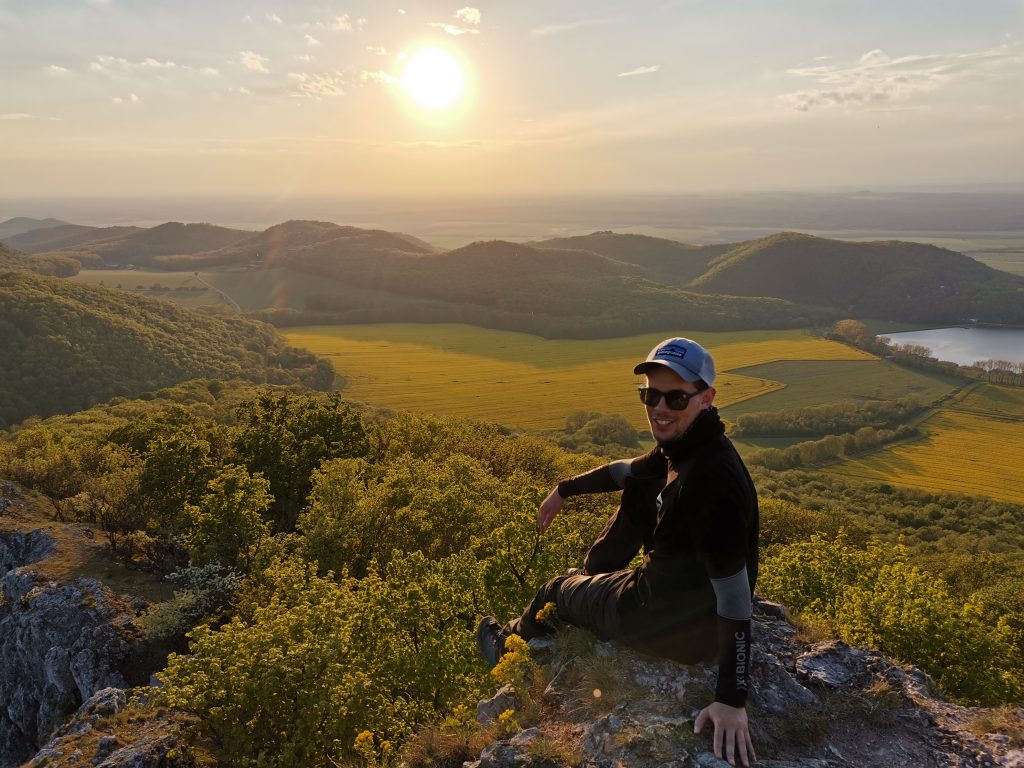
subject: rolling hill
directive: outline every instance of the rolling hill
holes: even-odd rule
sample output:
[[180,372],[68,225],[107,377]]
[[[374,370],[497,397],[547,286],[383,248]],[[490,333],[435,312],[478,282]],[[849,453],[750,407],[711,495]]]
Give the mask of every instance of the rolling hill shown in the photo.
[[89,228],[73,225],[30,232],[10,240],[10,244],[30,252],[56,252],[65,254],[89,263],[149,265],[157,257],[170,254],[191,254],[223,248],[250,236],[250,232],[200,223],[185,224],[178,222],[169,222],[152,228],[124,227]]
[[667,280],[673,284],[684,285],[705,272],[713,259],[735,248],[737,244],[691,245],[668,239],[636,234],[619,234],[609,231],[601,231],[582,236],[548,239],[534,243],[537,247],[563,249],[587,250],[617,261],[638,266],[648,271],[651,277]]
[[284,383],[299,380],[323,387],[331,382],[313,356],[287,348],[270,326],[238,316],[216,316],[186,309],[172,303],[20,271],[0,272],[0,356],[5,374],[0,378],[0,428],[30,416],[79,410],[117,396],[131,397],[187,379],[201,377],[233,378]]
[[194,269],[212,266],[239,265],[254,263],[267,267],[281,266],[293,255],[307,248],[329,244],[332,251],[342,254],[349,249],[363,252],[368,249],[383,250],[393,249],[413,253],[431,253],[436,250],[428,244],[411,236],[382,230],[371,230],[325,222],[294,220],[273,226],[262,232],[253,234],[218,249],[176,253],[189,255],[169,255],[154,259],[154,265],[164,269]]
[[930,245],[897,241],[853,242],[825,239],[797,233],[782,233],[746,243],[720,256],[705,273],[691,282],[689,287],[700,292],[744,296],[772,296],[807,305],[825,306],[851,317],[868,317],[917,322],[955,323],[975,319],[992,323],[1024,324],[1024,278],[995,270],[959,253]]
[[44,228],[49,228],[66,225],[67,222],[52,218],[42,219],[36,219],[25,217],[16,217],[0,222],[0,241],[5,241],[9,238],[37,229]]

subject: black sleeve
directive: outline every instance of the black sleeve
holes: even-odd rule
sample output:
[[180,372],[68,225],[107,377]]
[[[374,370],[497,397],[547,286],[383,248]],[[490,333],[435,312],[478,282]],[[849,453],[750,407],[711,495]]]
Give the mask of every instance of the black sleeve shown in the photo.
[[734,707],[744,707],[746,702],[748,691],[748,673],[750,666],[750,635],[751,623],[750,619],[740,620],[718,616],[717,620],[719,647],[718,672],[715,700]]
[[655,448],[648,453],[630,460],[613,462],[577,476],[559,482],[557,486],[558,493],[563,499],[583,494],[610,492],[622,490],[626,477],[633,477],[644,479],[667,476],[667,461],[659,449]]
[[718,682],[716,688],[716,700],[735,707],[744,707],[747,696],[750,665],[751,593],[747,569],[748,539],[742,494],[738,492],[728,472],[712,472],[696,483],[691,533],[715,591],[718,604],[717,628],[718,638]]

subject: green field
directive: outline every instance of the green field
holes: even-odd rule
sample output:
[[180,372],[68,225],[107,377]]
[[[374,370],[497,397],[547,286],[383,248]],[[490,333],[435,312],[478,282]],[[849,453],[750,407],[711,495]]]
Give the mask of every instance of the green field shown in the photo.
[[[644,412],[636,396],[632,367],[665,335],[656,334],[605,340],[548,340],[526,334],[488,330],[464,325],[381,324],[377,325],[324,326],[286,329],[283,336],[293,345],[306,348],[329,359],[345,383],[347,397],[379,406],[494,421],[513,427],[545,430],[562,428],[567,413],[588,410],[626,415],[639,430],[646,427]],[[732,373],[733,369],[776,360],[874,360],[869,354],[798,331],[752,332],[694,334],[714,352],[719,370],[717,402],[725,407],[779,389],[782,385],[763,377]]]
[[782,383],[785,388],[723,408],[723,416],[732,420],[745,413],[781,410],[861,398],[896,399],[910,395],[918,395],[923,402],[931,402],[954,390],[962,382],[952,377],[905,369],[885,360],[872,359],[868,360],[830,360],[782,361],[738,369],[735,373]]

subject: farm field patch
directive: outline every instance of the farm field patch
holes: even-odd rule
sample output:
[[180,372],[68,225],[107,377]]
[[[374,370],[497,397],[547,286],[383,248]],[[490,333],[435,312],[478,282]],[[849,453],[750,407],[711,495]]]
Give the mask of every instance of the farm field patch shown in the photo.
[[940,410],[920,425],[926,437],[824,468],[824,471],[853,478],[929,489],[989,496],[996,499],[1024,503],[1024,475],[1019,470],[1024,464],[1024,425],[1020,418],[999,419],[949,408]]
[[[304,347],[329,359],[345,381],[345,394],[352,399],[380,406],[492,421],[527,429],[561,429],[566,415],[580,409],[625,415],[639,430],[646,427],[644,412],[629,381],[632,368],[645,352],[668,334],[650,334],[627,338],[596,340],[547,340],[525,334],[490,330],[460,325],[385,324],[375,325],[321,326],[286,329],[282,334],[294,346]],[[783,385],[763,377],[731,373],[730,369],[775,360],[834,359],[873,360],[868,354],[798,331],[759,332],[693,333],[714,352],[719,369],[718,403],[728,405],[771,392]]]
[[735,403],[723,409],[723,417],[734,421],[740,414],[819,405],[838,401],[865,398],[896,399],[909,395],[917,395],[925,402],[930,402],[952,391],[962,382],[952,377],[905,369],[887,361],[872,358],[839,360],[808,359],[799,361],[779,361],[739,369],[734,373],[782,383],[785,387],[753,399]]
[[986,383],[972,388],[953,401],[948,407],[957,410],[995,418],[1015,418],[1024,420],[1024,389],[1020,388],[995,385]]

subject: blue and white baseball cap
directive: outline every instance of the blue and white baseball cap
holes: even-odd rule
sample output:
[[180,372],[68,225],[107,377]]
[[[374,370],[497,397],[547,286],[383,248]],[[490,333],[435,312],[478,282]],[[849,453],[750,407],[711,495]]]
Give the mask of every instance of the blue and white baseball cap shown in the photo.
[[634,367],[634,374],[644,374],[654,366],[666,366],[686,381],[691,382],[702,380],[709,386],[713,385],[716,376],[713,358],[701,345],[687,338],[675,337],[661,342],[651,350],[646,359]]

